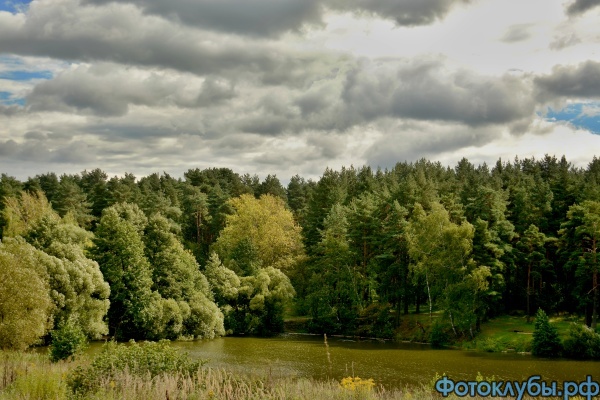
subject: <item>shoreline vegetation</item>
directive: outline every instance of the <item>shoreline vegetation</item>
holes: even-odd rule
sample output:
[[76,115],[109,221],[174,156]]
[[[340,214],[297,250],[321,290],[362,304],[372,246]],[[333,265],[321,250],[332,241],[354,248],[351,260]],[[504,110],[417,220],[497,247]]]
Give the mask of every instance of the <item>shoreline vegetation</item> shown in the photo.
[[[266,372],[243,373],[225,368],[206,367],[203,361],[190,360],[186,354],[169,348],[168,341],[121,344],[106,342],[101,353],[93,357],[82,355],[66,360],[51,362],[47,354],[28,351],[0,351],[0,400],[19,399],[61,400],[88,399],[124,400],[221,399],[233,400],[250,399],[308,399],[315,400],[336,399],[387,400],[440,399],[441,395],[434,390],[435,382],[441,377],[437,373],[430,377],[425,377],[421,384],[407,385],[401,388],[389,388],[379,384],[374,379],[349,376],[338,380],[283,376],[270,369]],[[472,380],[494,382],[495,377],[484,377],[478,373]],[[124,348],[135,349],[129,352],[122,352]],[[449,399],[459,399],[454,395],[449,395]]]
[[[397,400],[408,399],[436,399],[441,396],[434,390],[434,384],[439,375],[427,379],[420,385],[407,386],[403,388],[386,388],[372,379],[349,376],[338,380],[321,380],[310,378],[281,376],[271,370],[267,373],[247,373],[233,372],[223,368],[204,367],[204,361],[191,360],[186,353],[181,352],[170,346],[168,341],[136,343],[132,341],[128,344],[105,343],[101,352],[91,359],[85,355],[54,363],[44,354],[21,351],[0,351],[0,399],[57,399],[122,399],[126,400],[217,399],[239,400],[246,399],[302,399],[323,400],[330,399]],[[489,379],[477,374],[476,380]]]

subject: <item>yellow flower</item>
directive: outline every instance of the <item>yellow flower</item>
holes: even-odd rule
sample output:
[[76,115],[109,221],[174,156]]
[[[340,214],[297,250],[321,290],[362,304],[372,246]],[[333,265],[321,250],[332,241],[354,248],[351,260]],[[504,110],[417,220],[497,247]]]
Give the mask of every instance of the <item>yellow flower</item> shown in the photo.
[[364,380],[359,377],[346,377],[341,380],[341,384],[342,388],[353,391],[357,389],[364,389],[368,390],[372,389],[375,385],[373,378],[368,379],[364,379]]

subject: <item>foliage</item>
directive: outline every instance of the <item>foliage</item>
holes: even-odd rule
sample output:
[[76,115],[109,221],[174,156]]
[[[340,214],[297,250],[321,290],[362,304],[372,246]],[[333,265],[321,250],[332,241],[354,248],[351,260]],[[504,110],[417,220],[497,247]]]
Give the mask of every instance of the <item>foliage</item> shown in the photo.
[[15,237],[24,234],[41,219],[46,215],[54,213],[43,192],[35,192],[31,193],[21,192],[13,196],[6,197],[3,202],[2,218],[4,223],[3,236]]
[[45,216],[29,229],[25,237],[27,241],[40,251],[47,255],[45,263],[50,286],[50,292],[56,308],[53,325],[57,326],[70,321],[76,322],[89,338],[96,339],[109,332],[104,319],[109,307],[109,297],[110,289],[101,272],[98,264],[86,256],[86,249],[91,246],[93,234],[77,226],[59,219],[56,215],[49,214]]
[[74,394],[83,395],[101,386],[101,379],[110,379],[121,373],[126,372],[132,376],[152,378],[167,373],[180,373],[188,375],[194,374],[204,362],[191,360],[187,354],[181,353],[175,348],[170,346],[168,341],[137,343],[132,340],[129,344],[119,344],[111,342],[105,344],[100,354],[96,356],[88,367],[79,367],[70,374],[68,381],[69,388]]
[[185,250],[177,238],[169,229],[169,221],[158,213],[150,218],[143,237],[145,245],[144,249],[152,271],[152,289],[158,292],[162,299],[162,326],[155,329],[154,338],[162,338],[175,339],[182,335],[204,338],[213,338],[224,334],[223,317],[221,312],[213,301],[213,295],[206,277],[200,272],[198,264],[192,254]]
[[571,358],[582,359],[600,359],[600,334],[596,333],[588,327],[582,324],[572,323],[569,329],[567,338],[563,341],[564,355]]
[[[453,168],[431,161],[401,162],[384,171],[365,167],[327,168],[317,181],[293,177],[285,191],[276,176],[241,175],[227,168],[191,169],[180,180],[162,172],[137,179],[133,174],[110,178],[100,169],[70,175],[47,173],[21,181],[3,174],[0,178],[0,227],[6,250],[33,267],[48,291],[52,304],[45,331],[72,318],[89,337],[97,337],[107,331],[123,338],[152,338],[219,335],[222,318],[230,331],[240,333],[279,330],[284,309],[307,317],[312,331],[386,336],[403,328],[407,314],[437,310],[456,340],[476,337],[483,322],[501,314],[541,308],[586,316],[586,325],[597,326],[599,305],[597,245],[600,208],[600,159],[594,158],[586,168],[576,168],[565,159],[547,155],[540,159],[517,159],[476,166],[464,158]],[[271,296],[269,266],[281,271],[290,283],[286,293],[297,292],[291,309],[288,296]],[[526,349],[529,344],[520,337],[500,341],[500,345]],[[37,251],[13,244],[22,235]],[[421,329],[406,335],[422,340],[427,338]],[[210,257],[215,250],[224,264]],[[109,293],[113,302],[106,319]]]
[[35,249],[22,241],[9,240],[0,243],[0,348],[21,350],[37,342],[52,326],[52,313],[54,308],[49,293],[48,283],[43,270],[39,269],[36,257],[37,253]]
[[441,348],[445,346],[448,342],[449,337],[443,324],[436,320],[431,327],[430,336],[429,340],[433,348]]
[[84,350],[87,344],[87,339],[80,326],[70,321],[68,321],[51,332],[51,341],[49,349],[50,353],[50,358],[52,362],[68,359],[70,357],[72,358],[79,353]]
[[237,297],[222,308],[225,315],[225,328],[236,334],[247,334],[265,336],[275,334],[283,331],[284,325],[283,316],[285,304],[292,299],[295,293],[288,277],[281,270],[271,267],[258,269],[255,274],[239,278],[240,284]]
[[247,194],[230,200],[229,203],[236,212],[226,217],[226,225],[215,244],[215,249],[227,266],[236,261],[235,254],[237,248],[246,241],[255,249],[258,263],[263,267],[275,267],[286,271],[291,270],[303,255],[303,249],[301,237],[301,228],[295,223],[292,213],[286,209],[282,199],[268,194],[261,196],[259,200]]
[[560,356],[562,350],[562,346],[556,329],[550,324],[546,313],[541,309],[539,309],[536,315],[532,346],[532,354],[536,356],[545,357],[556,357]]
[[144,216],[137,206],[124,204],[112,206],[104,210],[101,220],[97,227],[92,253],[111,289],[110,296],[111,306],[108,313],[110,332],[120,338],[143,338],[150,334],[155,334],[161,327],[155,323],[160,320],[160,296],[152,291],[152,273],[151,268],[144,254],[144,247],[141,235],[146,221]]

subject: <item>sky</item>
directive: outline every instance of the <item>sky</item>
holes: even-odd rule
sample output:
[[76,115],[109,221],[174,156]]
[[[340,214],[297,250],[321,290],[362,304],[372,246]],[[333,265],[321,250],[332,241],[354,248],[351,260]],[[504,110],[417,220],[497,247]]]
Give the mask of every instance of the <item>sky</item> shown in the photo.
[[0,0],[0,172],[22,179],[47,172],[75,173],[100,167],[111,176],[130,172],[139,177],[163,170],[176,177],[191,168],[228,167],[241,174],[276,175],[284,182],[294,175],[317,179],[327,167],[335,169],[349,165],[391,168],[398,162],[426,159],[453,166],[464,157],[476,164],[546,155],[564,156],[576,166],[585,167],[600,150],[600,0],[116,0]]

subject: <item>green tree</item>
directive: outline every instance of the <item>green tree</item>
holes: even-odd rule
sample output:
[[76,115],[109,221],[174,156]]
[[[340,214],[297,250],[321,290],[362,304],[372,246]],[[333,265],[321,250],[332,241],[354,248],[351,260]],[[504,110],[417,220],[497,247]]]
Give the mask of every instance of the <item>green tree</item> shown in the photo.
[[142,235],[146,220],[140,209],[136,205],[119,204],[105,209],[96,230],[95,246],[92,250],[92,255],[98,263],[103,274],[111,289],[108,315],[110,332],[120,339],[145,338],[161,328],[156,325],[160,319],[160,294],[152,292],[152,269],[145,256]]
[[163,314],[167,316],[163,335],[168,338],[174,339],[183,334],[196,337],[211,338],[224,334],[223,321],[223,315],[213,300],[213,296],[206,278],[200,271],[197,263],[193,255],[185,250],[175,235],[169,231],[169,221],[163,216],[157,214],[150,217],[144,237],[146,255],[152,270],[152,289],[158,292],[164,300]]
[[587,200],[580,204],[571,206],[567,214],[567,220],[562,226],[561,233],[564,244],[571,244],[569,251],[570,255],[571,265],[574,265],[581,280],[584,282],[580,294],[584,299],[592,295],[590,300],[592,308],[592,317],[591,326],[594,331],[597,328],[600,285],[598,278],[599,265],[598,264],[598,254],[600,243],[600,202]]
[[78,225],[84,228],[89,229],[94,218],[92,214],[91,204],[88,200],[88,197],[81,187],[77,184],[77,178],[66,175],[62,175],[60,181],[57,191],[52,203],[53,208],[63,217],[70,213]]
[[258,187],[254,195],[258,198],[264,195],[268,194],[283,199],[284,201],[287,200],[286,192],[276,175],[271,175],[269,174],[262,183]]
[[216,303],[221,307],[225,306],[236,301],[238,297],[239,291],[241,285],[240,278],[235,273],[235,272],[229,269],[222,264],[217,254],[213,251],[209,259],[204,272],[207,278],[211,288],[214,294]]
[[517,245],[518,253],[518,259],[521,265],[526,268],[526,304],[527,322],[530,323],[531,313],[531,297],[535,292],[535,279],[537,278],[541,288],[542,276],[542,270],[546,264],[545,247],[547,240],[546,236],[540,231],[537,226],[531,224],[521,236]]
[[98,263],[87,257],[86,252],[92,244],[92,234],[77,226],[63,221],[56,215],[48,214],[32,226],[25,236],[26,240],[39,250],[49,256],[46,265],[50,287],[56,308],[54,319],[54,326],[62,326],[68,323],[76,324],[78,328],[91,339],[97,339],[108,332],[104,319],[109,307],[109,297],[110,289],[101,272]]
[[258,268],[250,275],[240,277],[221,263],[217,254],[213,252],[205,269],[206,275],[211,288],[215,294],[215,299],[225,316],[225,327],[228,332],[239,334],[269,335],[283,331],[283,317],[284,307],[293,297],[295,292],[288,277],[281,271],[275,267]]
[[474,230],[472,225],[466,222],[459,225],[451,222],[448,213],[440,203],[432,203],[432,211],[428,215],[421,205],[417,203],[414,208],[408,230],[409,253],[413,262],[412,267],[415,274],[424,276],[428,296],[430,318],[432,312],[434,295],[441,291],[449,285],[460,280],[469,261],[472,248],[472,241]]
[[310,327],[312,331],[320,333],[328,333],[353,332],[356,327],[357,319],[362,308],[361,304],[362,300],[360,289],[364,283],[357,272],[348,236],[348,228],[347,209],[340,204],[335,204],[324,222],[324,228],[321,232],[321,240],[316,248],[312,264],[307,301],[312,320]]
[[67,321],[51,332],[50,357],[51,361],[55,362],[66,359],[70,357],[72,358],[83,351],[87,345],[87,339],[85,334],[77,323],[71,321]]
[[532,354],[536,356],[547,357],[556,357],[560,356],[562,349],[561,343],[556,330],[550,323],[547,315],[542,309],[538,309],[535,322],[532,345]]

